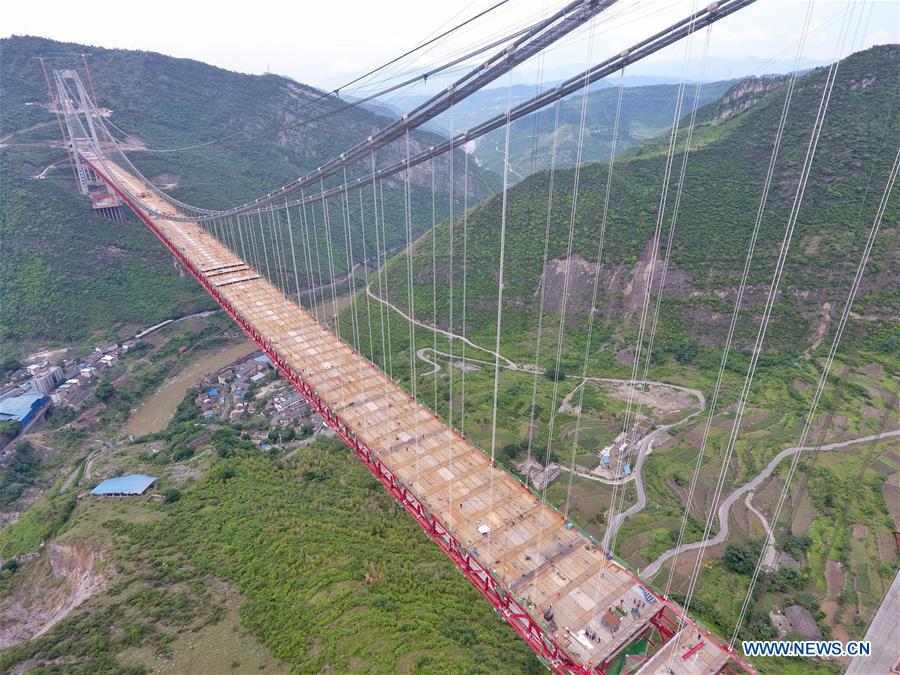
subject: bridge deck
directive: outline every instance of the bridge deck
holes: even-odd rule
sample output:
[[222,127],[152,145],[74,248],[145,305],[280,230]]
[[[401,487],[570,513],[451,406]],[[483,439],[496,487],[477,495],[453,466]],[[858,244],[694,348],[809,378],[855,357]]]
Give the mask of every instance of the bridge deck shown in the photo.
[[649,660],[637,671],[635,675],[690,675],[694,673],[715,673],[720,671],[727,661],[727,653],[721,650],[716,651],[705,649],[707,638],[701,633],[686,627],[667,643]]
[[[124,190],[134,209],[148,209],[141,216],[195,267],[300,375],[329,407],[427,507],[430,512],[520,601],[557,644],[586,669],[603,665],[624,645],[649,627],[651,618],[665,608],[668,618],[675,617],[678,608],[660,599],[622,565],[610,559],[576,528],[566,528],[563,518],[502,469],[492,467],[488,458],[407,394],[376,367],[328,330],[199,225],[149,217],[150,211],[174,215],[173,208],[120,166],[85,153],[85,159]],[[709,665],[725,663],[725,651],[710,638],[692,661],[700,666],[691,672],[709,672]],[[541,618],[551,605],[555,627]],[[690,622],[687,629],[697,635],[698,627]],[[588,640],[584,631],[597,637]]]

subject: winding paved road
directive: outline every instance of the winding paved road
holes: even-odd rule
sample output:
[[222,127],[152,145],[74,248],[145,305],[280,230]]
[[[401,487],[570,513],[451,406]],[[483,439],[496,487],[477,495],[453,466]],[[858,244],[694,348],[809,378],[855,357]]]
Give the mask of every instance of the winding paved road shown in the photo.
[[516,364],[501,354],[471,342],[468,338],[451,332],[421,321],[413,319],[394,304],[386,300],[381,298],[372,292],[370,283],[366,288],[366,292],[369,297],[393,310],[405,319],[413,324],[440,334],[451,340],[457,340],[461,341],[475,349],[485,352],[503,361],[506,367],[513,370],[524,370]]
[[838,449],[852,445],[882,440],[893,437],[900,436],[900,429],[882,433],[820,446],[809,446],[788,448],[782,451],[754,478],[747,483],[731,492],[718,507],[718,518],[719,522],[718,531],[716,535],[704,541],[693,542],[668,550],[643,570],[643,577],[652,578],[661,568],[664,563],[676,555],[705,546],[710,546],[722,543],[727,539],[729,531],[729,519],[730,509],[742,495],[754,490],[771,475],[780,463],[786,458],[803,451],[813,451],[818,452]]
[[418,373],[419,377],[436,374],[442,369],[439,363],[428,358],[427,353],[429,351],[436,351],[430,348],[426,347],[417,350],[416,355],[418,359],[432,366],[432,370]]
[[754,506],[752,502],[754,494],[754,491],[748,492],[744,501],[746,507],[751,512],[760,520],[766,534],[768,544],[762,562],[763,568],[774,569],[776,565],[777,557],[777,552],[774,545],[775,539],[775,535],[765,514]]

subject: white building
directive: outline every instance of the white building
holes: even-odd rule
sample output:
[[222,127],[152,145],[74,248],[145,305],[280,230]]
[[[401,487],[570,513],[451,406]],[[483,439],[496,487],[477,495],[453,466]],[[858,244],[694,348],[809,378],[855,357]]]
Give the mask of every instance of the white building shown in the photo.
[[102,356],[99,361],[104,367],[109,368],[114,366],[118,363],[118,359],[117,355],[112,353]]
[[47,367],[33,372],[32,384],[34,389],[46,395],[55,389],[57,385],[64,381],[64,375],[62,369],[58,367]]

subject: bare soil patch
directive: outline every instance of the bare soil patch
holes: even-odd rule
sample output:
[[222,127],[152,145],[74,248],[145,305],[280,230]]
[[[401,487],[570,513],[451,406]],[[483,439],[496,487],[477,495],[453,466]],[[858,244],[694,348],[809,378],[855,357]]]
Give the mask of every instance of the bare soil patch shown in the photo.
[[900,530],[900,471],[890,476],[884,484],[884,498],[888,509],[894,522],[894,530]]
[[0,649],[5,649],[42,635],[65,618],[84,601],[107,586],[110,580],[110,572],[102,570],[102,555],[89,545],[58,542],[52,542],[44,549],[39,557],[27,564],[27,568],[20,571],[22,583],[0,601]]

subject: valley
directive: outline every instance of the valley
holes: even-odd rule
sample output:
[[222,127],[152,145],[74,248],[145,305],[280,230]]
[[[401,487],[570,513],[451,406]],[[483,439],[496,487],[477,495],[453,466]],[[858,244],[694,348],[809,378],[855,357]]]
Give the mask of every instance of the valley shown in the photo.
[[[0,239],[0,668],[5,672],[545,672],[664,672],[662,663],[692,672],[837,673],[853,667],[849,658],[742,658],[740,640],[863,640],[900,570],[900,351],[897,160],[900,45],[876,45],[809,71],[686,84],[684,108],[673,126],[678,84],[616,87],[613,77],[573,95],[436,157],[408,164],[449,135],[539,93],[532,84],[482,89],[434,120],[373,147],[365,160],[318,177],[327,162],[408,120],[400,110],[432,99],[387,97],[370,106],[278,74],[248,75],[152,52],[94,48],[76,64],[95,91],[90,109],[49,103],[40,58],[55,53],[87,54],[88,46],[14,35],[0,40]],[[116,206],[106,217],[78,193],[65,149],[76,115],[103,125],[99,144],[69,144]],[[153,478],[146,492],[105,497],[90,492],[102,481],[127,475]],[[279,185],[297,186],[273,201]]]

